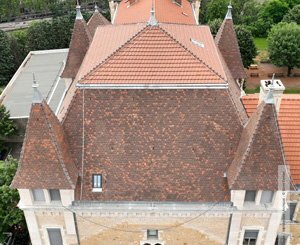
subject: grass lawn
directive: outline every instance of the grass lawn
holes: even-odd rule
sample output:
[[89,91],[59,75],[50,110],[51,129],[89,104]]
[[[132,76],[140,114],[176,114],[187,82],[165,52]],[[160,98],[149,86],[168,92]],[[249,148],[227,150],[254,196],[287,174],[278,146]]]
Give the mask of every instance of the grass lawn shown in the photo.
[[263,51],[267,50],[267,38],[254,38],[254,42],[256,47],[258,51]]
[[[300,94],[300,88],[286,88],[284,92],[284,94]],[[254,89],[247,89],[246,87],[245,92],[247,94],[251,94],[258,93],[260,92],[260,88],[259,86]]]

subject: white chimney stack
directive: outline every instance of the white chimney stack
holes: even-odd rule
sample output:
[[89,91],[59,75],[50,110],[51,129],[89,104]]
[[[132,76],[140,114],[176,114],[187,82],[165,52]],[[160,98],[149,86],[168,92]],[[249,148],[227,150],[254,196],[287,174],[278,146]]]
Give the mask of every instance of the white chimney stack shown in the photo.
[[267,96],[270,90],[270,86],[273,91],[274,102],[277,113],[279,112],[282,96],[285,89],[285,87],[281,81],[282,80],[274,79],[274,75],[273,78],[268,80],[261,80],[260,83],[261,84],[260,89],[259,102],[264,101]]

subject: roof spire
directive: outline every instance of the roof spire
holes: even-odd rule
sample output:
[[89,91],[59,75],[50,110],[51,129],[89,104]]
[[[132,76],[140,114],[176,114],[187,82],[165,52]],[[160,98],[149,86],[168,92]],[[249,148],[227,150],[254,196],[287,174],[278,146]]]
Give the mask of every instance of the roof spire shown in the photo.
[[158,24],[157,19],[156,21],[155,13],[154,0],[152,0],[152,7],[150,13],[150,18],[148,22],[148,25],[153,26],[157,26]]
[[79,1],[77,0],[76,13],[76,20],[80,20],[84,18],[83,17],[81,13],[81,9],[80,11],[81,8],[79,4]]
[[97,13],[99,12],[99,9],[95,0],[95,6],[94,6],[96,14]]
[[273,72],[272,81],[271,79],[271,84],[268,86],[269,90],[269,91],[266,96],[265,99],[264,98],[266,104],[275,104],[275,102],[273,92],[275,87],[274,84],[275,75]]
[[232,19],[232,8],[231,1],[228,6],[227,14],[226,15],[225,19]]
[[38,83],[37,83],[35,78],[35,74],[33,72],[33,82],[32,86],[33,90],[33,98],[32,103],[41,103],[43,99],[41,94],[38,88],[39,87]]

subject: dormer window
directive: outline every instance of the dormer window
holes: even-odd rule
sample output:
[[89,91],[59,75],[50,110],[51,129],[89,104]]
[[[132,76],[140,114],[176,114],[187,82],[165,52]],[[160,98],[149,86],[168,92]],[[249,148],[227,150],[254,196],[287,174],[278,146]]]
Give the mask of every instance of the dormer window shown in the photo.
[[33,200],[37,202],[45,202],[45,198],[44,194],[43,189],[33,189],[32,192]]
[[102,174],[93,174],[92,179],[92,187],[93,187],[92,191],[95,192],[102,192]]
[[51,201],[61,201],[60,191],[57,189],[50,189],[49,192]]
[[147,232],[147,239],[150,240],[157,240],[158,238],[158,230],[148,229]]
[[249,190],[246,191],[246,192],[244,201],[247,202],[255,202],[256,195],[256,191],[252,190],[247,191]]

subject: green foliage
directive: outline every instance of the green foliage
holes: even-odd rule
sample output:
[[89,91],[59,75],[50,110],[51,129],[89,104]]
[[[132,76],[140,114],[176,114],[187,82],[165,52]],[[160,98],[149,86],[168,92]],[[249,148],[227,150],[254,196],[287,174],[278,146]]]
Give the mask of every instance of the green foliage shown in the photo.
[[213,20],[208,22],[208,24],[210,28],[211,32],[213,36],[217,36],[216,35],[219,29],[222,24],[223,20],[221,19],[215,19]]
[[288,66],[288,76],[290,76],[291,71],[293,67],[300,67],[300,26],[293,22],[291,23],[280,23],[272,28],[269,34],[268,39],[268,48],[270,59],[272,63],[278,66]]
[[1,0],[0,3],[0,21],[7,21],[11,19],[12,17],[20,15],[19,14],[19,5],[20,1],[18,0]]
[[235,29],[241,54],[244,67],[249,67],[253,62],[253,58],[255,58],[257,54],[257,50],[252,36],[251,32],[248,30],[243,26],[236,26]]
[[228,2],[227,2],[223,0],[213,0],[209,2],[208,1],[205,12],[205,17],[204,21],[207,23],[215,19],[224,19],[225,16],[227,11]]
[[0,85],[5,85],[8,83],[11,78],[13,74],[15,69],[15,65],[12,52],[10,45],[9,38],[7,34],[4,31],[0,30]]
[[18,67],[19,67],[28,53],[29,51],[27,45],[27,31],[25,30],[16,30],[18,31],[11,32],[10,35],[10,44],[12,52],[14,59],[16,69]]
[[8,111],[6,109],[4,105],[0,105],[0,137],[7,137],[12,136],[17,134],[17,131],[15,126],[13,122],[9,117],[10,116]]
[[[75,13],[73,13],[68,15],[60,17],[55,18],[51,21],[41,21],[33,23],[28,29],[27,38],[27,46],[28,50],[42,50],[53,49],[68,48],[71,36],[71,31],[74,25]],[[88,13],[83,13],[84,18],[87,19],[92,15]]]
[[16,225],[25,227],[25,221],[23,213],[17,206],[19,199],[19,195],[17,191],[10,188],[10,185],[15,174],[18,165],[16,160],[10,157],[4,162],[0,160],[0,243],[3,238],[3,232],[7,231]]
[[293,7],[293,8],[289,10],[289,11],[283,18],[283,22],[289,22],[287,23],[294,22],[298,24],[300,24],[300,4]]
[[269,0],[264,4],[262,9],[260,15],[263,20],[268,20],[268,19],[272,21],[272,23],[276,24],[280,22],[285,14],[288,12],[289,8],[288,4],[285,1],[281,0]]

